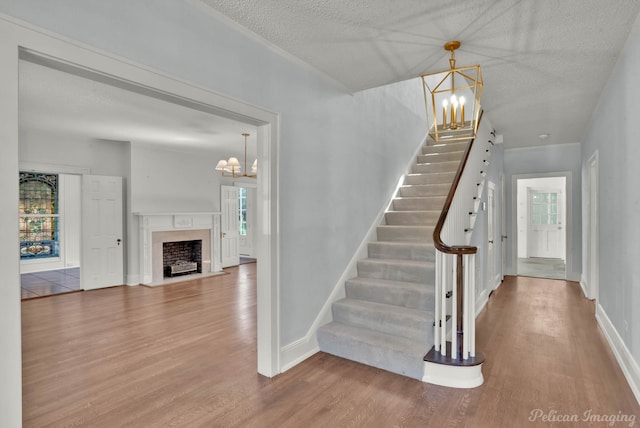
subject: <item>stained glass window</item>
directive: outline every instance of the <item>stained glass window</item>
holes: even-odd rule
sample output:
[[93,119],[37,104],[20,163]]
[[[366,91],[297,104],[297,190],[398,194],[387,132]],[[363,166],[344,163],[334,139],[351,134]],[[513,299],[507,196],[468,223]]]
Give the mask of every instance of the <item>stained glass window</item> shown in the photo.
[[21,259],[59,257],[59,237],[58,224],[59,220],[58,203],[58,175],[27,172],[20,172],[19,189],[20,255]]

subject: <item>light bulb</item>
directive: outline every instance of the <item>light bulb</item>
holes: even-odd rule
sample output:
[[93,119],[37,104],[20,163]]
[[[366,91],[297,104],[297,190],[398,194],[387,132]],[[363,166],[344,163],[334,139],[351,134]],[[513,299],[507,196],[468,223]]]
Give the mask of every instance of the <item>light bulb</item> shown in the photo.
[[464,105],[465,104],[465,100],[464,96],[461,96],[459,99],[459,101],[460,105]]
[[448,105],[448,100],[446,99],[444,99],[442,104],[445,109]]

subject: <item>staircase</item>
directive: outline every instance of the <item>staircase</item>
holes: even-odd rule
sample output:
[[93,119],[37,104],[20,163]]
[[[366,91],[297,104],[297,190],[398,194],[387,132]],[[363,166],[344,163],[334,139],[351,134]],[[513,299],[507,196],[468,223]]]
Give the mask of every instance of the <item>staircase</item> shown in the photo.
[[360,260],[357,265],[358,276],[347,281],[345,285],[346,298],[332,303],[333,321],[321,327],[316,334],[321,351],[417,379],[423,380],[424,355],[433,345],[435,258],[432,234],[468,142],[438,144],[428,141],[392,202],[392,210],[386,213],[384,221],[377,229],[377,241],[368,244],[368,259]]

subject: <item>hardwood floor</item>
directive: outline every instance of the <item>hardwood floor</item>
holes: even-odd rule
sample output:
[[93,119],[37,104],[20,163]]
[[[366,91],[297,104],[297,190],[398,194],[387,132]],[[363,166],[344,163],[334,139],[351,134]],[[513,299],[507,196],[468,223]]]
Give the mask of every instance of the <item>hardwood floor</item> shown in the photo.
[[[640,408],[595,323],[593,303],[583,298],[577,283],[512,276],[495,292],[478,320],[477,345],[487,356],[484,385],[468,391],[430,385],[322,353],[317,354],[273,380],[256,374],[256,318],[255,263],[228,270],[231,274],[160,287],[120,287],[23,301],[23,369],[24,427],[34,427],[354,427],[498,427],[589,426],[582,418],[589,409],[592,415],[640,418]],[[548,415],[576,415],[581,421],[561,424],[528,419],[536,408]],[[603,420],[591,426],[629,426],[629,419],[612,424]]]

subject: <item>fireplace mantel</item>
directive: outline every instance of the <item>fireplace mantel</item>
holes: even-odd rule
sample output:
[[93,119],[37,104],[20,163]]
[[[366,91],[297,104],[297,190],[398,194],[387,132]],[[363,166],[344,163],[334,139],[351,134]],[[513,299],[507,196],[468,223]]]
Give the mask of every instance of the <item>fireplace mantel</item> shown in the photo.
[[190,236],[199,234],[203,236],[203,274],[222,272],[220,244],[220,212],[137,212],[133,214],[139,217],[140,249],[140,267],[141,283],[147,285],[158,285],[163,282],[162,269],[158,272],[157,261],[153,261],[158,257],[162,259],[161,249],[163,241],[176,239],[170,238],[173,232]]

